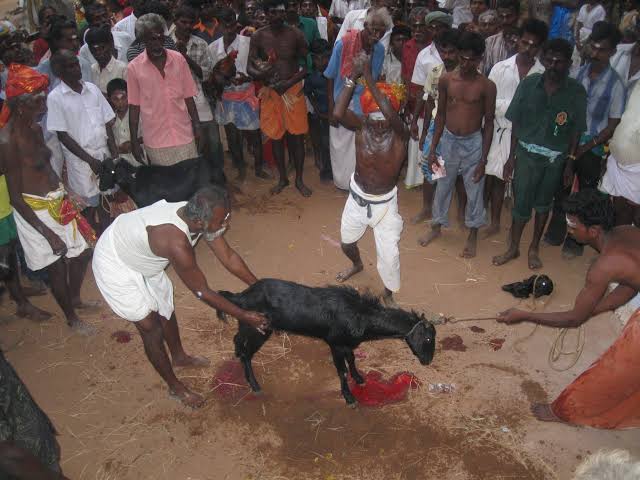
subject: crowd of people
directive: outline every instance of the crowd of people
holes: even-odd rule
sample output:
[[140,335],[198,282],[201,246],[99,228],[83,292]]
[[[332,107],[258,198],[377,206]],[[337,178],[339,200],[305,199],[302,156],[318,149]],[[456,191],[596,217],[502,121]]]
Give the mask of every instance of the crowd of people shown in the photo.
[[[504,323],[527,321],[558,327],[577,326],[595,314],[623,305],[639,291],[640,199],[640,88],[640,24],[636,0],[619,12],[600,2],[530,0],[523,12],[519,0],[263,0],[130,0],[83,0],[77,7],[62,0],[47,3],[38,11],[36,33],[29,35],[5,21],[0,26],[1,94],[0,143],[0,269],[19,316],[41,321],[50,317],[27,299],[48,285],[72,330],[85,335],[94,331],[77,313],[97,306],[81,299],[80,292],[90,262],[99,291],[115,314],[136,324],[149,360],[177,399],[195,408],[205,401],[176,378],[173,366],[208,366],[208,360],[186,354],[179,337],[168,264],[199,299],[263,331],[269,323],[261,313],[241,310],[210,289],[192,250],[201,235],[226,269],[250,286],[257,278],[223,238],[231,215],[229,199],[224,186],[212,186],[179,203],[160,202],[138,210],[118,187],[101,192],[99,181],[106,158],[138,166],[169,166],[202,157],[216,170],[224,167],[222,132],[239,183],[247,179],[246,153],[252,156],[256,181],[274,181],[274,196],[287,188],[293,170],[295,188],[305,198],[313,194],[304,181],[305,145],[308,138],[320,180],[348,193],[340,224],[342,251],[352,264],[335,278],[342,283],[364,269],[357,243],[370,227],[373,231],[385,305],[395,307],[394,294],[400,290],[400,240],[404,222],[398,211],[398,183],[423,190],[411,223],[429,225],[416,241],[425,248],[445,234],[455,190],[458,222],[469,231],[461,257],[474,258],[482,240],[500,233],[505,199],[512,205],[506,252],[493,258],[496,267],[518,259],[523,230],[533,215],[533,234],[525,262],[530,270],[543,268],[539,242],[561,247],[565,259],[581,255],[586,244],[601,252],[572,311],[561,314],[530,314],[514,310],[499,315]],[[553,404],[534,407],[539,419],[610,428],[640,426],[639,381],[627,353],[640,332],[640,317],[637,313],[601,362],[570,385]],[[611,281],[621,285],[608,296],[605,289]],[[40,457],[53,465],[51,447]],[[38,462],[24,453],[30,465]]]

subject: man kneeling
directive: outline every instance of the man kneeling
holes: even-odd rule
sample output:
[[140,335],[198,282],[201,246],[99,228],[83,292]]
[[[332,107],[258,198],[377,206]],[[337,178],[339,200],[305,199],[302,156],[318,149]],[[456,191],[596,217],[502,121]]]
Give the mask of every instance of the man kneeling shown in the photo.
[[[356,132],[356,167],[349,186],[350,193],[342,215],[341,226],[342,250],[353,263],[352,267],[339,274],[336,280],[343,282],[363,269],[357,242],[366,231],[367,226],[373,227],[376,246],[378,271],[385,286],[383,299],[387,305],[393,304],[392,292],[398,292],[400,285],[400,268],[398,244],[403,227],[403,221],[398,211],[396,182],[406,155],[408,137],[408,129],[398,114],[402,95],[398,85],[376,84],[372,76],[369,57],[361,55],[354,60],[352,79],[345,79],[345,86],[337,100],[333,114],[341,123],[352,125]],[[367,87],[360,100],[365,118],[358,117],[347,109],[360,76],[364,77]]]
[[105,231],[96,245],[92,265],[97,286],[113,311],[122,318],[134,322],[142,338],[147,358],[169,386],[171,394],[190,407],[200,407],[205,399],[191,391],[177,379],[164,346],[166,341],[174,366],[208,366],[207,359],[187,355],[182,347],[173,302],[173,286],[165,270],[170,263],[188,288],[203,302],[259,329],[266,326],[266,319],[261,314],[240,309],[210,289],[206,279],[196,262],[193,247],[203,233],[209,247],[227,270],[250,286],[257,280],[241,258],[227,243],[223,236],[228,226],[230,213],[229,201],[225,190],[216,186],[201,189],[187,202],[168,203],[163,200],[144,208],[121,215]]

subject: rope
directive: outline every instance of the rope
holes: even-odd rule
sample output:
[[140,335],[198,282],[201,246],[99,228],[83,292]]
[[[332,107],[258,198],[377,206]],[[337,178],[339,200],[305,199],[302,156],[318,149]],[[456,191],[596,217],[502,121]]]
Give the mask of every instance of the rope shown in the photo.
[[107,195],[103,194],[100,195],[101,201],[101,205],[105,212],[111,215],[111,202],[107,199]]
[[[549,366],[554,370],[560,372],[565,371],[573,367],[579,359],[584,349],[586,335],[584,325],[581,325],[578,329],[575,350],[565,351],[565,340],[569,329],[565,328],[561,329],[554,342],[549,352],[548,361]],[[573,356],[573,358],[567,366],[563,367],[556,367],[555,364],[562,356]]]

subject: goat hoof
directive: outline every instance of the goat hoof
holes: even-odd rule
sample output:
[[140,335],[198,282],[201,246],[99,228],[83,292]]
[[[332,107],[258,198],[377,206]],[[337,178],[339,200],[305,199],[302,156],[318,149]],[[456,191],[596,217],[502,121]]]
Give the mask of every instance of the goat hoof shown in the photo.
[[252,394],[255,396],[262,396],[264,393],[261,389],[253,390],[252,388]]
[[355,384],[361,385],[365,383],[365,380],[361,375],[357,374],[359,375],[352,376],[353,380],[357,383]]

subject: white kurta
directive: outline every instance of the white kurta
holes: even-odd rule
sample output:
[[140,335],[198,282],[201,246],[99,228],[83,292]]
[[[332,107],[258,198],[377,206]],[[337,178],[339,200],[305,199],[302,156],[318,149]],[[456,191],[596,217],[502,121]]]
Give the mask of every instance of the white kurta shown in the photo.
[[[489,77],[496,85],[497,91],[493,138],[489,154],[485,173],[503,179],[502,170],[510,154],[512,123],[504,116],[514,96],[520,81],[516,60],[517,54],[505,60],[497,63],[490,72]],[[536,73],[542,73],[545,69],[537,59],[526,76]]]

